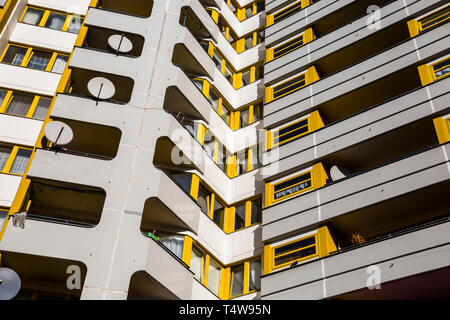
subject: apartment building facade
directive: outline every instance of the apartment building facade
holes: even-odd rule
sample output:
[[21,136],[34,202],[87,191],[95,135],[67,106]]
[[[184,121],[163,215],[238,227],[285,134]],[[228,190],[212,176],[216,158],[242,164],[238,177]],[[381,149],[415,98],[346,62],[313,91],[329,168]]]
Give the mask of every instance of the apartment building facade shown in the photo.
[[[448,115],[450,46],[447,1],[387,0],[356,1],[222,0],[0,0],[0,266],[16,270],[23,284],[16,299],[328,299],[448,297],[449,249],[448,192],[450,172],[447,148],[450,136]],[[50,139],[47,128],[63,126],[71,133],[64,145]],[[16,222],[26,214],[24,226]]]

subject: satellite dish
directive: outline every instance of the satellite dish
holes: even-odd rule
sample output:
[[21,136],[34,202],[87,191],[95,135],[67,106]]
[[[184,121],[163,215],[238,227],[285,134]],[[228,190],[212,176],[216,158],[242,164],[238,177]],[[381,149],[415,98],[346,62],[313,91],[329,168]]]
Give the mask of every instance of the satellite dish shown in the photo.
[[132,43],[128,38],[123,35],[113,35],[108,38],[108,43],[110,47],[118,52],[126,53],[130,52],[133,48],[133,44]]
[[44,134],[46,138],[56,146],[66,145],[72,141],[73,137],[73,132],[71,128],[66,124],[62,122],[58,121],[52,121],[47,124],[44,129]]
[[7,268],[0,267],[0,300],[11,300],[17,295],[20,290],[21,286],[21,281],[19,276],[14,270]]
[[345,168],[338,166],[333,166],[330,170],[330,175],[332,180],[335,181],[339,180],[343,178],[344,178],[350,174]]
[[87,86],[88,88],[89,93],[93,96],[99,99],[104,100],[109,99],[113,97],[115,93],[115,86],[110,80],[103,77],[95,77],[89,81]]

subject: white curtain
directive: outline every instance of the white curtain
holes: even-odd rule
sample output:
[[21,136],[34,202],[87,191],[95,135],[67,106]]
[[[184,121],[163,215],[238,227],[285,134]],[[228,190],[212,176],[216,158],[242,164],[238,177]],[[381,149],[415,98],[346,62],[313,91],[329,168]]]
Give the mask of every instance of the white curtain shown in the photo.
[[68,28],[68,32],[74,33],[78,33],[79,32],[81,28],[82,20],[80,18],[74,17],[73,17],[70,24]]
[[66,18],[66,16],[57,14],[50,14],[50,15],[46,23],[46,27],[53,29],[60,30],[63,28]]
[[182,259],[183,249],[184,240],[184,236],[173,235],[173,236],[160,237],[160,242],[179,258]]
[[43,11],[39,10],[32,9],[28,9],[22,20],[22,22],[29,24],[36,25],[38,25],[40,22],[43,15]]
[[243,264],[235,267],[234,266],[231,270],[232,275],[231,284],[231,297],[238,296],[236,295],[241,295],[243,292],[244,272],[244,268]]
[[195,278],[201,282],[202,282],[203,278],[202,270],[203,260],[203,254],[194,248],[192,248],[190,267],[191,271],[195,273],[194,274]]
[[27,67],[30,68],[40,70],[45,70],[49,62],[51,57],[50,54],[38,52],[35,52],[32,57]]
[[32,151],[28,149],[19,149],[19,150],[14,160],[13,164],[11,168],[10,173],[22,175],[24,172],[27,166]]
[[26,53],[26,49],[22,48],[19,48],[11,46],[10,48],[13,50],[17,50],[16,51],[11,62],[11,64],[20,66],[24,58]]
[[22,116],[26,116],[27,113],[32,103],[33,99],[29,97],[21,96],[16,96],[18,95],[14,96],[6,111],[7,114],[17,115]]
[[44,120],[47,114],[51,103],[51,99],[44,98],[40,98],[38,102],[37,106],[33,115],[34,120],[35,119]]
[[68,56],[60,55],[58,55],[53,66],[52,71],[53,72],[62,74],[63,73],[68,60]]
[[0,171],[2,171],[10,155],[11,151],[11,149],[2,147],[0,145]]
[[250,261],[250,269],[249,286],[249,290],[251,291],[255,290],[259,290],[261,286],[260,287],[261,267],[260,260]]
[[207,287],[211,290],[217,295],[219,295],[220,287],[220,281],[221,269],[219,265],[212,260],[210,260],[209,265],[208,276],[208,280]]

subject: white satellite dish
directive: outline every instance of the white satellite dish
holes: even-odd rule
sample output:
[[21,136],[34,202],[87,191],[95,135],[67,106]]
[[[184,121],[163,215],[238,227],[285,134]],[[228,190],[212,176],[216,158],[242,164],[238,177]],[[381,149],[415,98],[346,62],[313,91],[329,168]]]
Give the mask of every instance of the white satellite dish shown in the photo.
[[73,137],[73,132],[71,128],[66,124],[62,122],[58,121],[52,121],[47,124],[44,129],[44,134],[46,138],[56,146],[66,145],[72,141]]
[[115,34],[117,35],[113,35],[108,38],[108,43],[110,47],[118,52],[126,53],[130,52],[133,48],[133,44],[132,43],[128,38],[123,35],[119,35]]
[[89,81],[87,86],[88,88],[89,93],[93,96],[99,99],[104,100],[109,99],[113,97],[115,93],[115,86],[110,80],[103,77],[95,77]]
[[330,170],[330,175],[332,180],[335,181],[339,180],[346,177],[349,173],[346,169],[338,166],[333,166]]
[[10,300],[14,298],[20,290],[21,286],[21,281],[19,275],[13,270],[8,268],[0,267],[0,300]]

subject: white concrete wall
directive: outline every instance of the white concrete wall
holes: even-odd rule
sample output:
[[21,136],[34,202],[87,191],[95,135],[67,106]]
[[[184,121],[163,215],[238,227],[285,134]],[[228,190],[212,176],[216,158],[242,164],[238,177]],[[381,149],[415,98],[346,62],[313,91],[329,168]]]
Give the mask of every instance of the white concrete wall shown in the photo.
[[13,144],[18,144],[20,145],[33,147],[35,144],[41,129],[43,121],[32,119],[3,114],[0,114],[0,141]]

